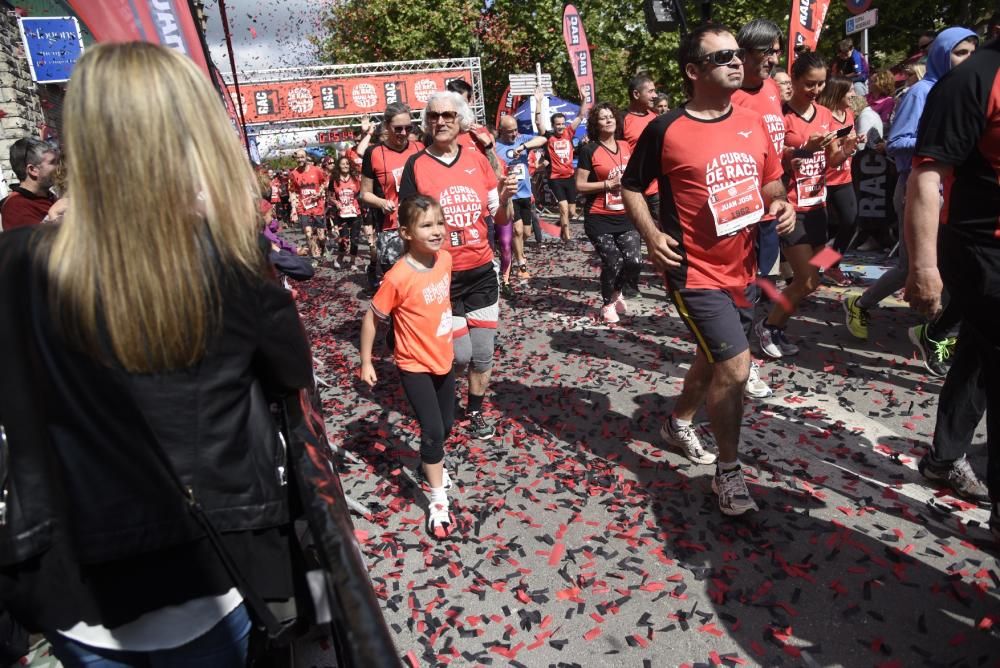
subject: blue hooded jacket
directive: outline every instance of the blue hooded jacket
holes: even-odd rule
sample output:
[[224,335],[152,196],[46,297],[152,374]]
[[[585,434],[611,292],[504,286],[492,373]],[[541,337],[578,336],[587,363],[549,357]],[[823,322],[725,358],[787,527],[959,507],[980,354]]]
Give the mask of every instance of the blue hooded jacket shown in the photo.
[[942,31],[930,46],[926,62],[926,76],[910,88],[902,98],[886,144],[886,151],[894,159],[897,170],[901,173],[908,173],[911,169],[911,164],[917,140],[918,127],[928,94],[938,80],[951,70],[950,54],[957,44],[971,37],[975,38],[977,33],[962,27],[953,27]]

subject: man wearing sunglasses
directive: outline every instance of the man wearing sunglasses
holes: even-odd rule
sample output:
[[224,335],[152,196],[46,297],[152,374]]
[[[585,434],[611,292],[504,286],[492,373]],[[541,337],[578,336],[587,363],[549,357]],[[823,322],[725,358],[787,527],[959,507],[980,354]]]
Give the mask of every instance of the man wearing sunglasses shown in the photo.
[[[782,51],[782,34],[780,28],[768,19],[754,19],[743,26],[737,36],[737,43],[744,52],[744,76],[741,88],[733,93],[732,104],[754,111],[762,117],[778,156],[782,155],[786,130],[783,118],[781,91],[776,81],[771,78],[771,72],[778,64]],[[757,236],[757,262],[759,274],[767,276],[778,261],[780,247],[773,217],[765,216],[758,225]],[[746,395],[763,399],[771,395],[771,389],[760,377],[758,364],[751,358],[750,374],[745,389]]]
[[[756,225],[766,214],[776,218],[779,234],[794,227],[794,211],[787,201],[780,160],[766,125],[758,113],[731,104],[731,98],[743,83],[743,58],[747,57],[730,31],[719,24],[702,25],[683,38],[679,52],[679,63],[690,101],[651,122],[641,136],[622,180],[625,207],[646,243],[653,264],[666,275],[667,290],[697,344],[696,356],[684,380],[683,389],[660,436],[696,464],[715,464],[717,455],[705,450],[691,422],[697,410],[705,403],[719,452],[713,486],[722,514],[739,515],[757,508],[746,485],[738,455],[745,386],[750,372],[749,332],[756,295],[756,261],[753,249]],[[659,228],[651,216],[642,192],[657,179],[661,196]]]
[[402,103],[391,103],[386,108],[382,119],[386,133],[384,142],[367,152],[363,158],[361,184],[361,203],[383,213],[383,223],[376,239],[375,256],[375,268],[372,289],[377,288],[384,273],[390,269],[403,253],[403,243],[399,235],[397,210],[399,202],[398,190],[404,166],[409,157],[423,149],[423,144],[409,140],[409,134],[413,127],[410,108]]

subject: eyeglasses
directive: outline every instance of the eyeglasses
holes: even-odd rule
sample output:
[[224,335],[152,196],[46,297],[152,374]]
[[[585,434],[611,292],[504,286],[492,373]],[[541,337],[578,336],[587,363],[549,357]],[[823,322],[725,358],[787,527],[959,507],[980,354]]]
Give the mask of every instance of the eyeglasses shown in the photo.
[[742,63],[744,61],[746,52],[745,49],[725,49],[716,51],[705,55],[698,59],[698,62],[706,63],[706,62],[719,67],[728,65],[732,62],[734,58],[738,60]]
[[774,56],[779,56],[783,53],[781,49],[769,48],[755,48],[754,51],[765,57]]
[[408,133],[412,130],[413,126],[408,124],[408,125],[395,126],[391,126],[392,131],[397,134]]
[[436,122],[440,119],[449,124],[454,122],[458,117],[458,113],[455,111],[448,111],[440,112],[428,111],[426,114],[426,120],[432,123]]

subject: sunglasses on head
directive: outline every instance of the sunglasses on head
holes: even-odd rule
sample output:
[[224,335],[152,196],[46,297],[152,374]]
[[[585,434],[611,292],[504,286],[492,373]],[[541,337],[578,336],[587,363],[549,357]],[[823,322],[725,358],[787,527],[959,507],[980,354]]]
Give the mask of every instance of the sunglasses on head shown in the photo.
[[715,66],[725,66],[730,64],[734,58],[738,60],[742,63],[745,58],[745,49],[725,49],[716,51],[705,55],[698,59],[698,62],[704,63],[708,63]]
[[426,115],[427,120],[432,123],[437,121],[440,119],[448,123],[454,122],[458,118],[458,113],[455,111],[446,111],[440,112],[428,111]]

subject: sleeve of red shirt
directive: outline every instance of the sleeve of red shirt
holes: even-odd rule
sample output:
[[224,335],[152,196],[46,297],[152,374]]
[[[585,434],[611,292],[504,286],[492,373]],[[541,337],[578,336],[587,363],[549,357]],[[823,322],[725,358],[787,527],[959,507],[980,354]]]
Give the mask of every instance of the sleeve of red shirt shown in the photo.
[[635,192],[644,192],[651,182],[660,176],[664,135],[665,129],[658,118],[647,125],[642,133],[634,151],[628,163],[621,182],[623,188]]
[[775,150],[773,142],[769,138],[769,133],[762,116],[759,121],[763,136],[768,139],[765,143],[767,144],[763,173],[761,176],[761,185],[763,185],[781,179],[783,174],[783,169],[781,159]]

